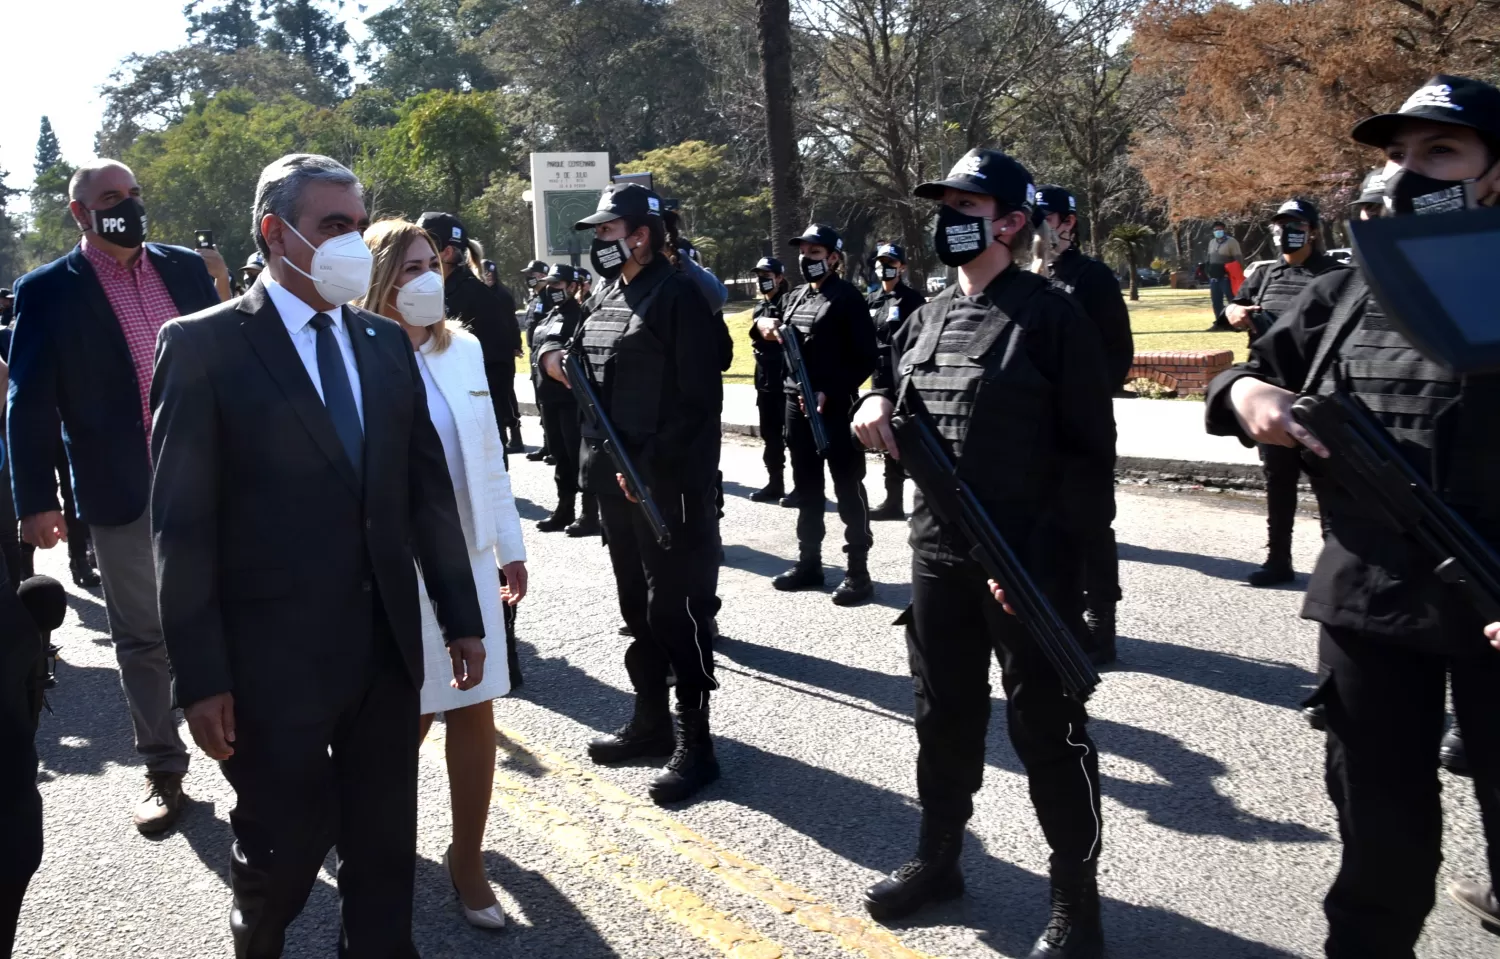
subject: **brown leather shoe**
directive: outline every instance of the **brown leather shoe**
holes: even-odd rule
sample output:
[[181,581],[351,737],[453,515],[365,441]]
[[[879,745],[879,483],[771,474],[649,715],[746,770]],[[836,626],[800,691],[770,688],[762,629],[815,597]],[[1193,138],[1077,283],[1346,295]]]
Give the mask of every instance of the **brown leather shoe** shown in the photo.
[[164,833],[173,827],[179,818],[188,799],[182,789],[183,773],[146,773],[147,784],[145,794],[133,813],[133,823],[141,834],[150,836]]

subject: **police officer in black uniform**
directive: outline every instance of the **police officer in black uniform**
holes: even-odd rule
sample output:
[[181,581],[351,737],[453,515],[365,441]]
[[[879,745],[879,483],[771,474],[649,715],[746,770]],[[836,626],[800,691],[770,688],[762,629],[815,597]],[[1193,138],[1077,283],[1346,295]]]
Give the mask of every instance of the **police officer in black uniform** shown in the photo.
[[[1485,624],[1461,593],[1439,580],[1421,547],[1389,529],[1374,510],[1313,469],[1314,483],[1324,524],[1324,548],[1309,582],[1303,615],[1321,624],[1319,655],[1328,672],[1311,700],[1326,707],[1329,793],[1338,814],[1344,847],[1340,871],[1324,903],[1330,931],[1324,948],[1329,959],[1411,959],[1432,903],[1441,854],[1442,808],[1433,755],[1443,731],[1446,681],[1464,737],[1489,847],[1490,883],[1462,881],[1448,890],[1472,913],[1494,922],[1500,919],[1492,887],[1500,868],[1500,700],[1499,624]],[[1307,450],[1310,465],[1328,452],[1289,415],[1297,392],[1347,391],[1386,428],[1413,468],[1493,546],[1500,547],[1500,452],[1495,440],[1500,414],[1500,374],[1461,376],[1418,352],[1386,316],[1359,268],[1317,276],[1280,320],[1255,343],[1250,360],[1214,379],[1206,407],[1209,431]],[[1414,93],[1397,113],[1368,118],[1353,129],[1354,140],[1384,150],[1387,161],[1384,195],[1390,213],[1400,215],[1500,204],[1500,89],[1474,80],[1440,74]]]
[[[538,415],[542,418],[542,401],[535,393],[539,390],[541,374],[535,363],[537,353],[540,343],[535,330],[548,311],[537,288],[541,279],[547,275],[550,269],[548,264],[539,260],[533,260],[520,271],[528,293],[524,314],[519,323],[525,335],[526,346],[531,360],[531,376]],[[544,430],[543,441],[537,449],[526,454],[527,461],[553,461]]]
[[[1257,270],[1242,286],[1239,294],[1226,309],[1225,316],[1232,328],[1249,331],[1251,346],[1291,307],[1306,286],[1318,276],[1348,267],[1325,253],[1319,229],[1319,210],[1310,201],[1294,198],[1283,202],[1272,219],[1270,230],[1280,261]],[[1259,445],[1267,493],[1268,539],[1267,559],[1261,568],[1248,575],[1248,584],[1261,588],[1295,581],[1291,552],[1293,527],[1297,506],[1297,488],[1303,468],[1299,449],[1272,444]]]
[[262,254],[257,250],[250,254],[241,270],[238,280],[238,293],[242,293],[250,288],[265,268],[265,262]]
[[[894,335],[907,318],[926,302],[926,298],[905,283],[906,256],[902,247],[894,243],[886,242],[877,245],[872,261],[872,274],[879,287],[866,296],[866,304],[875,327],[879,351],[877,355],[877,369],[893,362],[890,346]],[[885,500],[871,511],[870,518],[875,521],[905,520],[903,489],[905,474],[897,458],[886,456],[884,466]]]
[[458,321],[480,342],[487,381],[497,423],[503,427],[512,420],[509,396],[514,384],[515,355],[521,344],[519,327],[516,320],[514,302],[503,287],[490,288],[471,267],[469,234],[461,221],[451,213],[424,212],[417,223],[431,238],[443,264],[444,274],[444,305],[447,316]]
[[[1111,393],[1121,388],[1133,362],[1134,351],[1129,312],[1117,278],[1107,265],[1080,252],[1076,195],[1062,186],[1046,185],[1039,188],[1034,219],[1039,232],[1040,258],[1052,283],[1073,296],[1096,327],[1104,350],[1106,382]],[[1103,666],[1116,661],[1116,607],[1121,598],[1117,545],[1112,525],[1117,511],[1112,484],[1107,492],[1080,506],[1073,514],[1079,525],[1071,533],[1077,553],[1085,596],[1086,646],[1095,665]],[[1075,490],[1070,495],[1083,495]]]
[[779,321],[783,315],[783,308],[789,288],[783,263],[774,257],[763,257],[756,263],[754,270],[759,298],[755,306],[749,331],[755,363],[754,381],[760,433],[764,445],[763,460],[768,476],[768,485],[750,494],[750,500],[757,502],[777,502],[785,496],[785,427],[786,401],[784,389],[785,370],[781,344],[774,339],[757,335],[758,324],[763,319]]
[[784,380],[786,396],[785,437],[791,462],[796,499],[799,558],[795,566],[772,581],[775,589],[787,591],[823,586],[822,545],[825,533],[824,459],[832,476],[839,515],[845,526],[847,574],[832,596],[836,605],[855,605],[867,601],[874,592],[866,561],[873,538],[864,484],[864,453],[854,443],[849,432],[849,413],[858,391],[875,367],[878,349],[874,329],[859,291],[837,274],[843,263],[843,243],[835,228],[825,224],[811,224],[801,236],[790,238],[789,245],[799,248],[799,269],[806,283],[789,294],[780,320],[764,316],[753,325],[751,337],[778,340],[783,322],[798,328],[809,379],[819,401],[828,441],[826,455],[819,457],[795,377],[788,366]]
[[[569,387],[544,375],[538,384],[537,395],[542,412],[544,433],[555,458],[555,480],[559,504],[552,514],[536,523],[538,530],[544,532],[565,531],[570,537],[593,536],[600,534],[597,496],[588,490],[582,491],[582,516],[578,515],[577,504],[579,490],[580,424],[578,404]],[[582,307],[577,300],[578,288],[575,269],[568,264],[555,263],[537,287],[538,296],[548,310],[533,336],[539,344],[551,341],[570,342],[583,319]]]
[[[1065,620],[1081,617],[1082,595],[1064,532],[1078,503],[1061,482],[1066,470],[1077,475],[1072,487],[1094,496],[1113,484],[1114,428],[1102,346],[1097,330],[1072,298],[1038,275],[1017,268],[1014,257],[1030,250],[1034,196],[1033,179],[1022,165],[999,151],[978,148],[964,155],[945,180],[921,184],[915,195],[941,201],[934,240],[940,260],[959,271],[958,283],[939,294],[898,329],[892,346],[899,358],[892,378],[883,374],[854,413],[854,432],[870,448],[892,450],[890,415],[904,393],[917,392],[956,458],[957,467],[1019,558]],[[953,531],[940,527],[919,495],[911,526],[913,603],[903,615],[914,679],[921,831],[916,857],[865,893],[866,906],[877,919],[905,915],[927,902],[961,896],[960,847],[983,771],[990,709],[989,660],[1000,660],[1011,740],[1027,772],[1034,807],[1051,850],[1052,915],[1029,958],[1096,959],[1104,949],[1096,874],[1102,837],[1097,756],[1083,703],[1068,696],[1037,643],[992,595],[985,573]]]
[[1352,219],[1363,221],[1378,218],[1385,213],[1384,195],[1385,173],[1384,168],[1377,168],[1370,171],[1362,182],[1359,194],[1349,207]]
[[[600,512],[623,615],[633,638],[624,659],[636,696],[633,718],[618,730],[589,744],[592,760],[606,764],[647,756],[671,756],[664,771],[651,783],[650,796],[659,803],[685,799],[720,776],[709,731],[709,693],[716,688],[709,621],[713,614],[720,545],[715,505],[723,391],[718,359],[726,332],[693,282],[660,253],[665,236],[659,196],[638,184],[612,184],[601,196],[597,212],[576,224],[577,230],[594,229],[592,258],[596,273],[609,287],[570,344],[550,337],[540,350],[541,365],[550,378],[563,379],[563,349],[575,350],[589,371],[607,413],[664,517],[672,538],[669,550],[659,546],[639,506],[629,501],[611,460],[586,422],[580,482],[599,496]],[[676,714],[668,714],[668,676],[675,676]]]
[[576,267],[575,271],[578,287],[577,299],[583,309],[583,315],[586,317],[590,311],[588,304],[593,294],[593,277],[590,271],[581,267]]

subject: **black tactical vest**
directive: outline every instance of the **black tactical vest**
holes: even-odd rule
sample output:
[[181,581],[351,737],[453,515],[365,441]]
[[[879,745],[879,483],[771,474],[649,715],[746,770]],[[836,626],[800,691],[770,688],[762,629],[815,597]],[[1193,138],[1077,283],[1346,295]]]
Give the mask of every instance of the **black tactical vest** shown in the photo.
[[[534,338],[538,349],[544,343],[550,341],[568,342],[572,340],[583,318],[581,308],[575,300],[568,300],[561,306],[552,309],[537,326]],[[546,376],[538,376],[536,390],[543,402],[577,403],[568,387]],[[535,348],[532,352],[532,365],[539,367]]]
[[922,314],[927,318],[916,341],[899,360],[901,391],[917,390],[940,433],[951,443],[960,474],[987,505],[1037,501],[1057,478],[1059,457],[1051,438],[1054,433],[1053,385],[1033,364],[1025,347],[1026,331],[1035,320],[1026,305],[1049,286],[1049,280],[1018,270],[1002,275],[1005,284],[996,296],[965,297],[953,286],[933,300]]
[[[829,308],[832,301],[822,295],[809,285],[800,288],[783,310],[782,323],[794,326],[802,338],[805,354],[805,344],[814,325]],[[795,395],[801,391],[796,378],[788,368],[785,372],[783,387],[786,394]]]
[[662,379],[668,361],[662,342],[648,327],[645,319],[665,279],[673,274],[669,268],[656,277],[633,309],[626,299],[627,285],[616,281],[581,326],[577,340],[607,412],[617,430],[639,439],[655,433],[659,420]]

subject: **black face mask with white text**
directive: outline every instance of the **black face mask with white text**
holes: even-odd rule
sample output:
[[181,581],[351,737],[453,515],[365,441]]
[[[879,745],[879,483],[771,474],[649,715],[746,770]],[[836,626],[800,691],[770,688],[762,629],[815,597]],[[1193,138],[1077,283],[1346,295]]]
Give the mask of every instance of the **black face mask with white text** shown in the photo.
[[894,280],[898,278],[900,274],[900,268],[894,264],[880,264],[879,269],[880,278],[884,281]]
[[596,274],[608,281],[613,281],[621,272],[625,263],[632,253],[623,239],[611,241],[596,238],[593,242],[591,252],[591,259]]
[[1391,174],[1386,180],[1384,188],[1385,205],[1388,212],[1400,215],[1409,214],[1423,215],[1453,212],[1478,207],[1474,186],[1477,180],[1440,180],[1403,168]]
[[1274,224],[1271,229],[1273,240],[1278,251],[1283,254],[1293,254],[1303,249],[1308,244],[1309,236],[1307,228],[1300,224]]
[[554,308],[561,306],[569,298],[563,288],[553,287],[545,291],[543,295],[549,305]]
[[776,288],[777,282],[774,278],[762,276],[758,278],[757,282],[760,292],[764,294],[771,294]]
[[827,260],[814,260],[803,254],[799,258],[799,268],[804,279],[810,283],[817,283],[826,279],[831,273]]
[[90,210],[92,230],[101,238],[120,247],[133,248],[141,246],[144,241],[147,230],[147,219],[145,206],[138,197],[128,196],[118,203],[104,210]]
[[988,218],[968,215],[946,204],[939,209],[933,240],[935,251],[940,261],[946,265],[955,267],[964,265],[981,255],[992,241],[991,224]]

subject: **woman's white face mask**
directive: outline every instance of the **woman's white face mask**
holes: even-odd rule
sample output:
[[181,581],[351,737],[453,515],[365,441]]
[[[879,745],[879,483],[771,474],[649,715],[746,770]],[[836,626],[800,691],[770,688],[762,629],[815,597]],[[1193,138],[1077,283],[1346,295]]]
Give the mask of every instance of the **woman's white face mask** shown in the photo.
[[417,276],[395,291],[395,305],[405,322],[415,327],[428,327],[441,322],[445,317],[443,280],[437,272],[429,270]]

